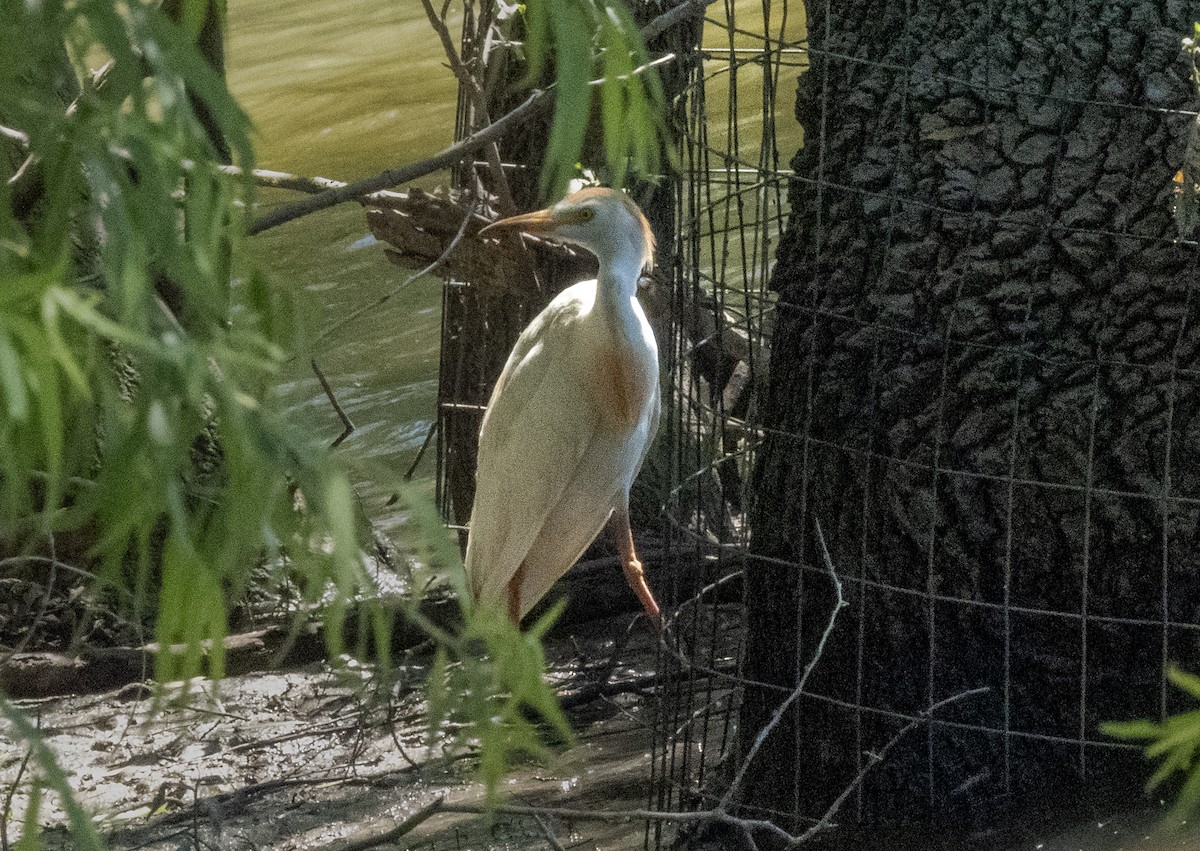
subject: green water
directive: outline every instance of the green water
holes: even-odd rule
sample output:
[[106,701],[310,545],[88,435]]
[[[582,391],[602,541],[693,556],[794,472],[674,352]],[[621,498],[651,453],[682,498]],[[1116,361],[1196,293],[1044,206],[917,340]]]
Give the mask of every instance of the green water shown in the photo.
[[[336,2],[246,0],[229,4],[229,78],[231,87],[256,124],[260,167],[352,181],[425,156],[447,146],[453,139],[456,86],[418,2],[347,0]],[[361,207],[349,204],[291,223],[253,238],[256,255],[272,280],[293,290],[304,346],[282,375],[280,391],[301,426],[331,441],[342,429],[307,362],[314,356],[358,429],[343,446],[352,459],[370,470],[384,466],[402,472],[412,463],[434,417],[440,321],[440,282],[430,277],[404,284],[409,274],[387,261],[380,246],[363,244],[368,231]],[[386,494],[364,482],[359,493],[380,511]],[[390,301],[335,329],[348,315],[390,293]],[[269,192],[259,200],[270,205],[298,198],[295,193]],[[422,464],[418,475],[432,476],[432,452]]]

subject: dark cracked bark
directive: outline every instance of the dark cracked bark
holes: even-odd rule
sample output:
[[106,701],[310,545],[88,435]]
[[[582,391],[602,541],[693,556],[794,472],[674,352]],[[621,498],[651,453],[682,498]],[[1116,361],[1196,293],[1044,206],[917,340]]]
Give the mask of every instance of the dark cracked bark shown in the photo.
[[[1136,798],[1147,771],[1139,755],[1071,741],[1103,741],[1098,723],[1177,711],[1183,703],[1161,685],[1163,658],[1199,668],[1200,578],[1200,387],[1195,249],[1173,243],[1169,183],[1181,159],[1194,98],[1178,43],[1200,16],[1200,4],[1149,0],[915,0],[906,4],[816,0],[809,9],[813,66],[800,80],[797,109],[808,143],[793,161],[792,216],[775,271],[778,311],[755,522],[756,552],[800,567],[763,562],[750,571],[746,676],[755,681],[793,688],[827,618],[831,591],[814,544],[813,519],[821,520],[849,602],[804,697],[767,742],[742,797],[746,803],[817,816],[864,765],[862,753],[883,746],[912,714],[961,690],[987,685],[992,691],[942,712],[941,721],[908,736],[841,812],[841,821],[933,824],[988,833],[1028,806],[1047,813],[1088,791]],[[746,747],[787,692],[749,686],[740,719]]]

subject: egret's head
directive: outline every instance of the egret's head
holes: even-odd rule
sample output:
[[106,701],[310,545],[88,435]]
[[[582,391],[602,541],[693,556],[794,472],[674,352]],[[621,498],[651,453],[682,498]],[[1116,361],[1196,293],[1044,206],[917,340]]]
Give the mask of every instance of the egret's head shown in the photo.
[[619,258],[631,256],[641,261],[642,269],[652,266],[655,243],[648,221],[635,202],[622,192],[602,187],[588,187],[568,196],[556,204],[543,210],[502,219],[484,228],[481,235],[507,228],[558,239],[584,247],[604,262],[614,262]]

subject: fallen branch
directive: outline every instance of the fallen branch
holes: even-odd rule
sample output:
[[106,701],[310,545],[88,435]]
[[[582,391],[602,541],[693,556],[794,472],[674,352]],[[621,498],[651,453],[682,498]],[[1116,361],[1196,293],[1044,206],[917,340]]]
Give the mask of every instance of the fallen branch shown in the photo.
[[445,796],[441,795],[432,802],[421,809],[392,829],[378,836],[355,841],[343,846],[336,847],[336,851],[363,851],[393,842],[406,835],[422,823],[440,811],[444,805]]
[[[35,652],[10,655],[0,660],[0,690],[10,698],[25,699],[104,692],[147,679],[152,673],[158,645],[153,643],[140,647],[85,648],[74,654]],[[223,641],[227,677],[325,659],[327,650],[323,629],[318,623],[302,624],[297,639],[285,625],[227,637]],[[552,597],[568,596],[568,609],[555,629],[562,630],[573,624],[640,609],[640,604],[619,575],[618,561],[614,556],[577,564],[559,585]],[[421,603],[421,613],[433,623],[449,627],[462,615],[458,602],[449,594],[432,595]],[[429,637],[404,618],[397,618],[392,636],[393,651],[409,650]],[[664,551],[648,550],[645,555],[648,575],[665,583]],[[357,618],[352,610],[344,628],[347,643],[352,644],[358,632]],[[688,572],[697,584],[702,580],[701,571]],[[172,652],[185,652],[181,646],[172,648]],[[206,653],[212,645],[201,643]]]
[[463,158],[505,135],[510,129],[527,121],[548,105],[547,92],[539,89],[517,107],[501,118],[431,157],[413,164],[386,171],[376,176],[322,192],[297,202],[280,207],[254,221],[246,230],[251,236],[318,211],[414,180],[453,165]]

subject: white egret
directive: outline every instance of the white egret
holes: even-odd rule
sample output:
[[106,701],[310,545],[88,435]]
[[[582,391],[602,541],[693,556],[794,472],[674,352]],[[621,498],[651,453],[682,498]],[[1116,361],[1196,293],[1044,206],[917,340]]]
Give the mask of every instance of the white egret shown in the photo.
[[636,296],[639,274],[653,261],[654,237],[638,205],[619,191],[594,187],[580,190],[547,209],[500,220],[483,229],[482,235],[513,228],[569,242],[587,249],[599,259],[599,278],[575,284],[558,295],[522,332],[492,393],[480,430],[476,488],[465,562],[469,589],[478,604],[506,605],[511,618],[518,623],[574,563],[607,523],[613,534],[627,580],[653,623],[660,624],[660,612],[635,551],[628,513],[629,492],[657,429],[660,411],[658,354],[654,335]]

